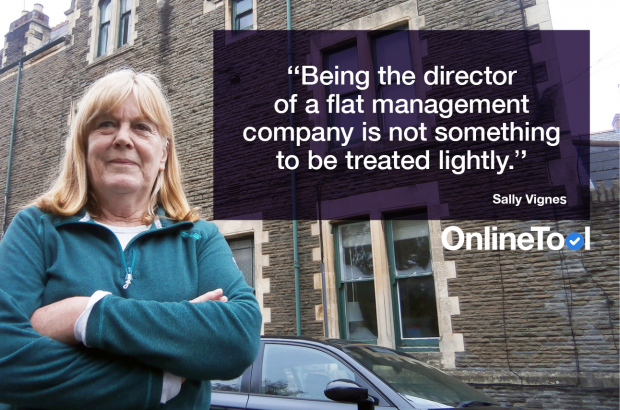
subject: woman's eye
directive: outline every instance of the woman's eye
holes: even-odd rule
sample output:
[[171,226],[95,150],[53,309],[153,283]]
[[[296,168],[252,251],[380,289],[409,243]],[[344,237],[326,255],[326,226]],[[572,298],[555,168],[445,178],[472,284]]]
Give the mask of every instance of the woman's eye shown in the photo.
[[99,124],[99,128],[106,128],[114,126],[112,125],[114,124],[110,121],[104,121]]
[[152,130],[147,125],[143,124],[137,124],[136,128],[140,130],[141,131],[149,132]]

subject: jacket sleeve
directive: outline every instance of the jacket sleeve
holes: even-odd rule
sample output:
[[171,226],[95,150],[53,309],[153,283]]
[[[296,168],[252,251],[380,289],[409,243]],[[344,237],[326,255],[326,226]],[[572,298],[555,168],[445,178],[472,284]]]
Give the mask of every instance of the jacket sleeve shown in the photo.
[[105,352],[79,347],[66,345],[39,334],[32,328],[29,318],[33,305],[40,302],[44,284],[44,258],[37,230],[38,220],[22,212],[15,217],[0,244],[0,358],[0,402],[22,407],[53,409],[107,409],[113,402],[115,409],[139,409],[158,408],[161,395],[163,376],[161,370],[151,367],[132,359],[119,359]]
[[204,233],[204,237],[197,249],[197,259],[200,279],[198,295],[221,287],[228,298],[227,302],[210,301],[201,303],[179,302],[160,302],[129,299],[109,295],[94,305],[87,323],[86,340],[88,345],[111,353],[133,357],[147,364],[158,367],[179,376],[197,380],[230,379],[237,377],[252,363],[257,354],[260,340],[261,313],[251,287],[247,286],[243,276],[235,264],[228,244],[213,224],[207,224]]

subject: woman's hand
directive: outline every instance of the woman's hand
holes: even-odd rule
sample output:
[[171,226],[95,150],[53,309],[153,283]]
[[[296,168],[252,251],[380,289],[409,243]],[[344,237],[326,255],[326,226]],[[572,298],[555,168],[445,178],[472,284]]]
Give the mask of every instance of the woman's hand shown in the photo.
[[223,296],[223,291],[221,288],[206,293],[194,299],[190,300],[191,303],[199,303],[209,301],[216,301],[227,302],[228,298],[225,296]]
[[85,309],[89,301],[89,297],[71,297],[40,308],[35,311],[30,319],[33,328],[40,334],[66,344],[76,345],[79,342],[75,339],[74,332],[75,322]]

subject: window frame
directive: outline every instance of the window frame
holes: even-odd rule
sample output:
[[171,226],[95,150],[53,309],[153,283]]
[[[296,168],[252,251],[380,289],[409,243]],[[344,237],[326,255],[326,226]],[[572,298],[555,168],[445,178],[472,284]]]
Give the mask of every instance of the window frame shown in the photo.
[[255,33],[258,28],[258,7],[257,0],[252,0],[252,8],[244,13],[251,11],[253,23],[252,26],[242,30],[235,30],[235,0],[220,0],[210,1],[205,0],[203,8],[203,13],[208,13],[224,5],[225,21],[224,20],[225,35],[225,44],[227,45],[240,40]]
[[[124,50],[128,50],[134,43],[137,36],[136,25],[138,18],[136,11],[139,4],[140,0],[131,0],[131,7],[123,13],[121,13],[121,2],[124,0],[109,0],[110,19],[107,23],[107,47],[104,53],[100,48],[101,26],[101,6],[107,0],[91,0],[91,19],[90,48],[87,57],[88,64],[92,64],[106,60]],[[126,17],[128,21],[126,31],[121,30],[122,17]],[[121,36],[124,36],[127,42],[123,43]]]
[[[251,273],[251,283],[247,283],[247,277],[246,279],[246,283],[255,290],[256,274],[256,257],[255,253],[256,249],[255,242],[254,233],[250,233],[246,234],[243,234],[239,236],[235,235],[231,236],[225,238],[230,248],[231,241],[251,240],[251,247],[240,248],[238,249],[233,249],[231,246],[231,251],[233,251],[233,257],[234,255],[234,250],[247,249],[251,249],[251,254],[252,258],[251,265],[252,272]],[[240,271],[237,260],[235,258],[235,262]]]
[[[402,333],[401,322],[402,318],[398,285],[398,280],[413,277],[416,275],[411,275],[404,277],[398,277],[396,274],[395,259],[395,255],[393,235],[393,221],[401,219],[397,217],[393,218],[385,219],[385,233],[386,245],[388,256],[388,265],[391,285],[392,305],[392,309],[394,317],[394,330],[396,344],[397,348],[412,347],[417,351],[437,351],[439,347],[439,342],[440,336],[433,337],[403,338]],[[432,255],[432,244],[430,240],[430,226],[429,229],[429,240],[431,260],[431,275],[434,279],[435,272],[434,271]],[[438,299],[436,291],[435,294],[435,307],[437,308]],[[411,214],[421,214],[421,212],[412,211]],[[426,220],[428,225],[428,214]],[[437,313],[439,322],[439,311]]]
[[[348,221],[348,223],[341,223],[332,225],[332,230],[334,241],[334,264],[336,275],[336,284],[338,303],[338,316],[340,336],[342,339],[353,340],[376,345],[378,339],[349,339],[348,322],[347,317],[346,306],[347,302],[346,297],[346,283],[371,282],[373,283],[373,289],[375,289],[375,280],[374,271],[373,274],[372,279],[350,280],[342,280],[341,260],[340,233],[341,227],[359,222],[366,222],[362,220],[358,220],[356,221]],[[375,311],[375,318],[378,320],[377,312]],[[376,311],[376,301],[375,303],[375,309]],[[374,261],[374,254],[373,256],[373,263]]]
[[[448,280],[457,277],[456,263],[446,259],[441,241],[442,225],[441,219],[449,217],[449,204],[441,202],[439,195],[439,182],[429,182],[359,194],[332,200],[323,200],[320,204],[322,218],[313,229],[316,235],[322,234],[323,257],[326,281],[325,292],[325,304],[323,308],[327,313],[329,331],[325,336],[331,338],[340,338],[340,319],[338,315],[338,299],[336,283],[335,251],[333,229],[333,225],[354,219],[360,219],[359,215],[369,215],[370,219],[377,309],[378,333],[377,345],[395,349],[397,348],[394,332],[394,317],[392,307],[392,296],[388,264],[384,224],[385,216],[394,217],[407,210],[426,209],[428,217],[430,245],[437,304],[439,335],[439,347],[432,350],[440,354],[442,367],[447,369],[456,368],[456,353],[465,351],[463,334],[453,331],[452,316],[460,314],[459,296],[451,295],[449,291]],[[426,347],[405,346],[398,349],[411,352],[428,351]],[[389,205],[376,199],[385,197],[393,198]],[[318,260],[320,252],[318,247],[312,250]]]
[[[245,31],[254,29],[254,4],[252,4],[252,7],[246,10],[241,13],[237,13],[237,5],[241,0],[231,0],[232,2],[231,7],[232,5],[232,27],[233,35],[238,34]],[[244,28],[240,28],[240,18],[252,14],[253,23],[249,26]]]
[[[340,44],[336,47],[330,48],[322,51],[322,66],[325,70],[329,65],[329,56],[333,54],[347,50],[351,48],[355,48],[357,62],[359,71],[359,51],[357,42],[357,38],[352,41],[347,41],[343,44]],[[332,94],[331,89],[331,85],[325,85],[325,97],[324,108],[327,115],[327,127],[335,126],[336,113],[333,112],[329,113],[327,109],[327,97]],[[348,97],[355,95],[362,95],[362,91],[354,87],[352,90],[337,94],[341,103],[345,100],[349,99]],[[329,149],[332,150],[342,148],[342,145],[336,145],[336,141],[329,141]],[[357,141],[349,144],[349,146],[362,144],[364,141]]]
[[[427,87],[422,80],[423,76],[422,58],[427,54],[426,41],[420,38],[418,30],[425,26],[424,16],[418,14],[417,0],[407,0],[402,3],[387,8],[360,19],[354,20],[333,29],[328,34],[318,34],[310,38],[310,52],[307,58],[308,64],[315,65],[320,73],[325,69],[323,62],[323,53],[344,45],[348,42],[357,41],[359,69],[374,73],[371,39],[382,31],[395,29],[406,26],[409,32],[409,44],[413,70],[416,75],[415,89],[417,98],[425,99]],[[310,149],[316,154],[324,157],[328,154],[334,155],[340,163],[345,161],[346,152],[350,151],[352,155],[388,153],[412,145],[406,141],[389,141],[383,137],[381,141],[367,142],[343,147],[331,147],[330,142],[310,141]],[[364,102],[364,117],[365,127],[379,127],[378,115],[372,113],[372,102],[375,92],[375,75],[369,75],[369,88],[360,91]],[[307,87],[317,101],[326,101],[325,87],[319,83]],[[321,112],[317,114],[311,114],[310,118],[316,126],[326,128],[328,123],[327,113]],[[435,114],[418,114],[418,123],[423,122],[427,128],[427,132],[435,126]]]
[[[112,0],[101,0],[98,5],[99,13],[98,35],[97,40],[97,57],[107,54],[110,44],[110,29],[112,17],[111,9],[112,7]],[[105,51],[102,50],[102,43],[101,45],[102,33],[105,26],[106,32],[106,42]],[[110,15],[109,19],[102,23],[103,16],[102,9],[105,4],[107,4],[106,12]]]
[[[378,39],[389,35],[399,31],[408,31],[409,29],[406,24],[401,24],[388,29],[376,30],[369,33],[369,40],[371,52],[373,77],[375,82],[374,93],[374,98],[383,98],[381,95],[382,90],[395,85],[383,85],[378,81],[377,68],[378,64],[377,59],[377,47],[376,43]],[[389,137],[389,131],[385,125],[385,115],[381,113],[376,113],[377,121],[378,126],[382,135]],[[412,45],[412,37],[410,34],[407,38],[411,68],[414,72],[416,71],[414,66],[415,62],[415,51]],[[416,73],[416,84],[412,88],[417,91],[419,80],[422,77]],[[400,87],[409,87],[401,83]],[[416,121],[416,125],[418,125],[420,121]]]
[[254,242],[254,273],[253,278],[255,295],[260,307],[262,316],[261,335],[265,335],[265,323],[271,323],[271,308],[264,305],[264,295],[270,293],[270,279],[263,276],[263,268],[269,267],[269,255],[263,253],[263,244],[269,243],[269,231],[264,226],[261,212],[252,214],[240,215],[234,218],[219,220],[212,220],[225,240],[251,236],[253,236]]
[[122,5],[128,1],[134,2],[130,0],[119,0],[121,7],[119,7],[120,11],[119,20],[119,27],[117,39],[117,48],[120,48],[129,42],[131,35],[132,8],[131,7],[127,10],[123,11]]

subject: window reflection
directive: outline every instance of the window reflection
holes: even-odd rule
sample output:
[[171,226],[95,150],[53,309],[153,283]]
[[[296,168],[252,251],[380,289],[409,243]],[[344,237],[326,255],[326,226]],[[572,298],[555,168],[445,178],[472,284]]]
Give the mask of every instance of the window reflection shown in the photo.
[[370,230],[370,222],[366,221],[338,226],[340,253],[340,275],[343,286],[343,293],[344,313],[346,317],[346,338],[353,340],[376,340],[378,335],[377,326],[376,305],[374,281],[373,260]]
[[409,339],[438,337],[439,335],[435,288],[432,265],[428,223],[426,214],[421,214],[415,219],[399,219],[390,221],[392,229],[391,245],[393,250],[393,260],[391,264],[395,278],[396,294],[398,301],[398,320],[400,321],[401,339]]
[[328,383],[334,380],[343,379],[355,380],[355,374],[337,359],[326,353],[310,348],[272,344],[267,344],[264,351],[262,380],[261,385],[261,394],[329,401],[323,393]]

